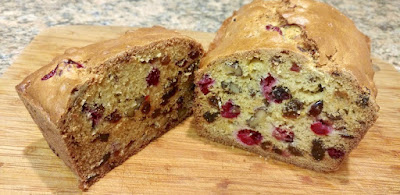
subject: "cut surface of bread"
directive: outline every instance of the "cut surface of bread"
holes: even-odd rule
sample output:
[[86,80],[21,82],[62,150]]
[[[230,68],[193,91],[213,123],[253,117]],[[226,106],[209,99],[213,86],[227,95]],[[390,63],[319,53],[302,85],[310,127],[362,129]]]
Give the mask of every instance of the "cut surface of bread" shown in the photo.
[[195,117],[199,134],[217,142],[238,147],[264,156],[273,158],[299,166],[319,171],[335,171],[343,161],[357,145],[377,118],[376,90],[373,81],[373,73],[370,57],[368,38],[356,29],[351,21],[335,9],[325,4],[307,0],[263,1],[258,0],[243,7],[224,22],[205,57],[201,61],[199,70],[196,74],[196,86]]
[[73,48],[66,51],[64,55],[58,56],[48,65],[30,75],[20,84],[16,88],[21,98],[34,120],[38,125],[50,147],[79,178],[81,188],[86,189],[112,169],[143,148],[153,140],[181,122],[192,113],[194,82],[194,73],[203,54],[202,46],[192,39],[161,27],[139,29],[128,32],[120,38],[98,43],[81,48]]

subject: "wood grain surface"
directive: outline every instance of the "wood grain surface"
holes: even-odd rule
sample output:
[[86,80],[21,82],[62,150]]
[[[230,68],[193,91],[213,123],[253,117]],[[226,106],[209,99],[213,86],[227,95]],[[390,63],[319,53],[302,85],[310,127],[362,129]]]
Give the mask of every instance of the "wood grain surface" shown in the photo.
[[[179,126],[173,129],[106,175],[105,177],[91,187],[88,192],[93,194],[104,193],[112,194],[121,193],[169,193],[173,194],[236,193],[240,194],[257,193],[313,194],[330,193],[359,194],[400,194],[400,74],[389,64],[377,59],[373,59],[376,71],[375,79],[378,89],[378,103],[381,108],[378,120],[339,170],[333,173],[318,173],[269,159],[265,159],[247,152],[213,143],[197,136],[190,118]],[[15,62],[0,79],[0,194],[31,193],[79,193],[77,179],[58,157],[52,152],[14,90],[14,86],[30,73],[49,62],[54,57],[70,47],[79,47],[98,41],[116,37],[131,28],[125,27],[71,26],[60,26],[47,29],[39,34],[26,48]],[[213,38],[214,34],[209,33],[181,31],[185,34],[197,39],[206,47]]]

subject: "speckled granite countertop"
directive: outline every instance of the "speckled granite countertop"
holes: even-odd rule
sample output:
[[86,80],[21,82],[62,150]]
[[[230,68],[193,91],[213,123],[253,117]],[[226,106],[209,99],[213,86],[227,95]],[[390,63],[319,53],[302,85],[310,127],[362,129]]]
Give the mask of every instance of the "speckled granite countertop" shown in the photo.
[[[234,11],[252,0],[221,0],[217,2],[209,0],[200,1],[182,0],[140,0],[128,1],[118,0],[114,1],[100,0],[83,1],[79,0],[67,1],[57,0],[53,1],[47,0],[36,0],[28,1],[20,0],[12,1],[0,0],[1,4],[0,11],[0,75],[4,72],[27,44],[41,31],[46,28],[57,25],[100,25],[133,26],[137,27],[159,25],[169,28],[211,32],[215,32],[219,27],[222,21]],[[373,55],[391,63],[400,71],[400,15],[398,11],[400,0],[391,1],[377,0],[366,1],[362,0],[322,0],[337,8],[354,21],[359,29],[370,37],[372,41],[372,51]]]

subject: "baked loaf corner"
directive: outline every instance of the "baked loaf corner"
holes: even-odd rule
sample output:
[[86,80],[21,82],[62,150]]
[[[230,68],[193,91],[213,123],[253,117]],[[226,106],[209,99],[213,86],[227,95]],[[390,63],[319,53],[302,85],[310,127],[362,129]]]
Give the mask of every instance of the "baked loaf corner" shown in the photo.
[[329,5],[309,0],[282,0],[268,1],[256,0],[237,11],[222,24],[205,57],[201,61],[199,70],[196,74],[195,120],[198,127],[198,134],[220,143],[238,147],[265,156],[317,171],[330,171],[337,170],[342,162],[357,145],[376,120],[379,108],[375,101],[377,92],[373,80],[374,73],[371,65],[369,39],[357,29],[351,20]]
[[81,48],[71,48],[48,64],[30,75],[16,87],[17,92],[51,148],[79,178],[80,188],[85,190],[96,181],[115,167],[121,164],[132,155],[138,152],[153,140],[181,122],[192,113],[194,82],[194,73],[204,52],[201,45],[194,40],[178,33],[161,27],[153,27],[129,31],[119,38],[89,45]]

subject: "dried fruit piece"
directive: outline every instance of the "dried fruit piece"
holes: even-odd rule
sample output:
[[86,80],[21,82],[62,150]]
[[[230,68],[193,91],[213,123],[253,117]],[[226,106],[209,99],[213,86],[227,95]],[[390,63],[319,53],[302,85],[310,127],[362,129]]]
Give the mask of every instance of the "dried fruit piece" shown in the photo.
[[56,67],[47,74],[42,77],[41,80],[46,80],[54,76],[56,73],[59,66],[58,64]]
[[317,117],[322,111],[323,109],[323,102],[324,101],[320,100],[316,102],[311,106],[311,107],[308,114],[311,116]]
[[281,36],[282,34],[282,32],[280,28],[276,26],[274,26],[270,24],[268,25],[266,25],[266,30],[271,31],[275,31],[279,33]]
[[79,91],[78,88],[74,87],[76,88],[74,88],[71,90],[71,94],[74,94]]
[[151,64],[155,64],[158,59],[157,57],[155,58],[153,58],[149,60],[150,65]]
[[260,144],[263,138],[261,134],[259,132],[249,129],[243,129],[239,131],[238,130],[237,136],[240,141],[245,144],[250,146],[252,145],[256,145]]
[[200,81],[197,82],[197,84],[200,89],[203,93],[205,95],[209,93],[209,88],[213,85],[214,81],[208,74],[205,74]]
[[92,123],[92,127],[94,127],[98,124],[102,117],[105,109],[104,108],[101,104],[100,106],[95,105],[95,109],[91,111]]
[[168,81],[166,85],[164,87],[166,88],[176,86],[179,80],[179,77],[177,76],[175,77],[171,77],[167,78],[167,82]]
[[167,55],[166,55],[162,57],[160,62],[161,62],[162,65],[168,65],[169,64],[171,60],[169,56]]
[[293,142],[294,137],[294,133],[292,131],[279,128],[280,127],[277,127],[273,130],[272,135],[272,136],[276,138],[278,140],[288,142],[290,143]]
[[282,155],[283,153],[283,151],[277,147],[275,146],[273,146],[272,151],[276,153],[277,154]]
[[250,97],[255,97],[256,95],[256,91],[253,89],[249,89],[250,95]]
[[269,107],[270,104],[268,100],[266,99],[264,99],[263,102],[265,106],[265,107]]
[[67,60],[66,61],[65,59],[64,64],[68,64],[68,65],[72,64],[76,65],[76,68],[83,68],[85,67],[81,64],[70,59]]
[[338,149],[332,148],[328,148],[327,151],[330,157],[334,159],[338,159],[344,156],[345,154],[346,153]]
[[208,103],[212,106],[218,108],[219,108],[220,102],[221,101],[220,98],[219,98],[216,96],[211,96],[206,99],[208,99]]
[[302,102],[297,99],[292,99],[288,103],[287,102],[283,108],[282,113],[283,113],[282,115],[287,118],[293,118],[291,119],[297,118],[300,114],[300,110],[304,109],[303,108],[303,102]]
[[105,117],[105,120],[110,121],[108,122],[114,123],[118,122],[122,117],[121,116],[118,112],[118,110],[116,110],[109,115]]
[[287,50],[284,50],[279,53],[286,54],[287,54],[287,55],[291,52]]
[[174,96],[178,90],[178,88],[179,87],[175,86],[173,88],[169,90],[162,96],[162,100],[161,105],[163,105],[163,106],[167,104],[170,98]]
[[160,70],[154,67],[153,68],[150,72],[146,78],[146,79],[148,86],[150,86],[155,85],[155,86],[159,83],[160,71]]
[[188,55],[191,59],[197,59],[195,58],[199,57],[200,53],[198,50],[193,50],[195,51],[191,51]]
[[215,121],[217,116],[220,114],[218,112],[212,113],[211,114],[208,110],[207,112],[203,114],[203,118],[209,123],[211,123]]
[[240,113],[240,106],[236,105],[231,101],[233,100],[228,100],[223,106],[222,104],[221,116],[227,118],[233,118],[237,117]]
[[228,82],[222,81],[221,82],[221,88],[223,89],[227,89],[229,84]]
[[291,156],[291,153],[286,150],[282,150],[282,156],[287,157]]
[[344,134],[339,135],[343,138],[348,139],[353,139],[356,138],[352,135]]
[[270,100],[270,92],[272,91],[272,87],[275,85],[276,81],[276,80],[269,72],[268,75],[266,78],[261,79],[260,83],[261,89],[263,95],[266,99]]
[[329,124],[326,124],[328,123],[324,121],[316,121],[318,122],[314,122],[310,127],[313,132],[318,135],[327,135],[333,131],[333,127]]
[[95,104],[92,106],[88,105],[90,104],[85,103],[82,107],[82,111],[85,112],[90,113],[90,117],[92,121],[92,128],[96,128],[95,127],[100,121],[103,116],[105,109],[102,105]]
[[108,132],[107,134],[100,134],[99,137],[101,142],[107,142],[109,137],[109,136]]
[[267,109],[266,107],[262,107],[257,109],[256,110],[255,114],[251,118],[246,121],[248,126],[252,128],[256,128],[260,122],[266,121],[265,120],[267,116]]
[[266,141],[262,142],[260,146],[262,149],[267,151],[272,149],[272,142],[270,141]]
[[191,83],[189,89],[190,91],[194,91],[194,90],[196,86],[194,83]]
[[100,165],[104,164],[106,162],[110,159],[111,155],[111,153],[109,152],[107,153],[103,156],[102,161]]
[[349,97],[349,95],[346,91],[336,90],[334,93],[335,96],[345,99],[348,99]]
[[300,72],[301,68],[297,63],[293,62],[292,61],[292,65],[290,69],[290,70],[296,72]]
[[125,147],[127,149],[129,149],[135,142],[135,140],[131,140]]
[[302,152],[300,150],[293,146],[289,145],[288,148],[288,150],[292,155],[297,156],[303,156]]
[[47,74],[42,77],[41,80],[46,80],[52,77],[57,74],[57,70],[59,70],[58,72],[58,76],[61,76],[63,72],[63,69],[67,68],[68,71],[74,64],[79,70],[79,68],[83,68],[85,67],[81,64],[70,59],[66,60],[63,60],[64,67],[60,69],[59,68],[59,64],[51,71]]
[[316,139],[315,138],[312,142],[312,148],[311,153],[314,159],[318,161],[320,161],[324,158],[325,154],[325,151],[323,147],[323,143],[322,140]]
[[315,45],[313,44],[308,43],[305,43],[301,44],[301,45],[297,47],[300,51],[309,53],[310,54],[314,57],[314,56],[317,52],[318,51]]
[[318,84],[318,91],[316,92],[323,92],[325,88],[326,87],[324,87],[320,84]]
[[282,103],[283,100],[286,100],[291,98],[290,90],[286,87],[280,86],[274,86],[272,89],[271,96],[272,100],[276,103]]
[[141,112],[144,114],[148,114],[150,112],[151,106],[150,101],[146,101],[148,100],[144,101],[143,105],[141,109]]
[[335,71],[334,71],[330,73],[334,76],[341,76],[341,72]]
[[159,108],[157,109],[155,109],[152,114],[151,116],[153,119],[158,117],[161,113],[161,109]]

